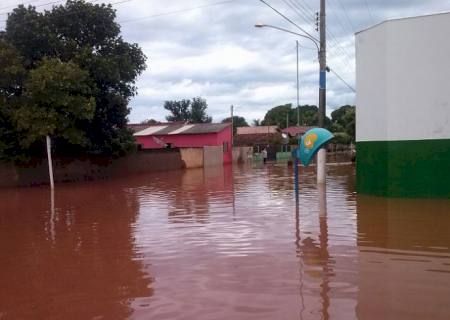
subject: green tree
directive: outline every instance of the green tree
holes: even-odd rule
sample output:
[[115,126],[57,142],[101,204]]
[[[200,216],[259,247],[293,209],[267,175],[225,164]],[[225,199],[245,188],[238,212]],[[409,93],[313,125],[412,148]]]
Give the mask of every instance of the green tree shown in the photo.
[[335,133],[341,133],[345,134],[348,138],[348,143],[355,140],[355,106],[345,105],[335,110],[331,114],[331,131]]
[[173,122],[180,121],[187,122],[191,120],[190,115],[190,111],[191,101],[188,99],[182,99],[184,100],[176,101],[177,100],[169,101],[165,101],[164,104],[164,108],[170,112],[171,114],[167,116],[166,117],[167,121]]
[[206,100],[200,97],[197,97],[192,99],[191,109],[190,114],[190,121],[193,123],[211,123],[212,121],[212,117],[208,116],[206,113],[207,105],[208,107]]
[[185,99],[178,101],[177,100],[167,101],[164,102],[164,108],[170,112],[171,114],[165,117],[170,122],[180,121],[192,123],[210,123],[212,120],[212,118],[206,114],[207,105],[206,100],[200,97],[196,97],[191,100]]
[[[4,39],[18,50],[23,59],[27,69],[35,69],[44,57],[57,58],[64,62],[72,62],[88,72],[91,81],[87,82],[91,89],[91,96],[95,98],[96,107],[92,118],[81,123],[81,128],[85,133],[87,143],[78,151],[92,153],[112,155],[122,154],[134,146],[134,141],[131,131],[127,129],[126,125],[129,112],[128,102],[136,93],[135,82],[138,76],[145,68],[145,62],[146,58],[137,44],[131,44],[124,41],[120,34],[120,27],[115,20],[117,15],[111,5],[95,4],[79,0],[69,0],[64,5],[55,6],[52,10],[41,13],[31,6],[26,8],[21,5],[8,16]],[[67,149],[73,146],[61,144],[57,150]]]
[[57,59],[45,59],[37,68],[32,70],[24,86],[24,102],[12,113],[19,131],[22,135],[21,145],[26,148],[38,141],[42,141],[45,136],[55,137],[76,145],[86,145],[88,142],[82,126],[82,121],[92,119],[95,108],[95,98],[91,96],[91,88],[89,84],[89,75],[87,71],[82,70],[74,63],[64,63]]
[[[285,104],[273,108],[269,110],[266,114],[262,123],[264,125],[277,125],[281,128],[286,128],[287,116],[289,116],[288,122],[289,126],[297,126],[297,108],[292,108],[292,104]],[[307,126],[318,126],[318,108],[313,105],[304,105],[299,107],[300,115],[300,125]],[[329,118],[325,116],[325,127],[329,128],[331,122]]]
[[[244,117],[237,116],[233,116],[233,134],[236,134],[238,126],[239,127],[247,127],[249,126]],[[224,119],[223,118],[222,123],[231,123],[232,121],[231,117],[228,117]]]
[[160,122],[154,119],[148,119],[141,121],[140,124],[151,125],[155,125],[160,123]]
[[0,127],[0,160],[5,160],[24,161],[24,152],[20,146],[20,138],[13,121],[12,114],[16,106],[20,103],[23,83],[26,73],[23,60],[17,50],[0,38]]
[[292,115],[294,114],[292,111],[292,104],[284,104],[286,105],[281,105],[273,108],[268,111],[265,116],[263,122],[262,120],[262,125],[276,125],[280,127],[281,128],[286,128],[286,123],[289,116],[289,125],[291,125],[292,121]]
[[261,124],[261,120],[259,119],[253,119],[252,122],[252,126],[260,126]]

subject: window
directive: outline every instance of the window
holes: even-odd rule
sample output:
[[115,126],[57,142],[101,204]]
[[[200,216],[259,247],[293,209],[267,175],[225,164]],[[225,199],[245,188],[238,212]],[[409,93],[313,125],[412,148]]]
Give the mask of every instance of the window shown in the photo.
[[228,142],[223,142],[223,151],[224,153],[228,152]]

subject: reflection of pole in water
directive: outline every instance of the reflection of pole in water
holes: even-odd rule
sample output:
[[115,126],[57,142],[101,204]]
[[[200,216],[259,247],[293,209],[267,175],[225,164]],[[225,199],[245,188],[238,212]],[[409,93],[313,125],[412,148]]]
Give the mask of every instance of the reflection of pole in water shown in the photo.
[[322,279],[321,290],[320,294],[322,299],[322,305],[323,319],[329,319],[328,309],[330,304],[330,300],[328,294],[330,290],[328,277],[330,269],[329,271],[328,261],[329,257],[328,248],[328,228],[327,217],[326,194],[326,184],[318,184],[319,211],[320,245],[320,253],[322,264]]
[[55,240],[55,209],[54,188],[51,188],[50,203],[50,236],[52,241],[54,242]]
[[299,257],[300,267],[299,273],[300,279],[300,294],[301,302],[300,319],[303,319],[303,313],[305,309],[304,299],[303,294],[303,257],[300,243],[301,239],[300,232],[300,225],[299,206],[298,197],[296,198],[295,215],[295,243],[297,251],[297,256]]

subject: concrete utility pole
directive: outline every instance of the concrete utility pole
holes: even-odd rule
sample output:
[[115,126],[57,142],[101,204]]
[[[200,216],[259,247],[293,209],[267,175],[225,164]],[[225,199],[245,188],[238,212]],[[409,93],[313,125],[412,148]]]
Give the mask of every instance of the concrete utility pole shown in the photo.
[[296,62],[297,66],[297,71],[296,76],[297,74],[297,126],[300,126],[300,118],[299,93],[299,44],[297,39],[296,41],[296,50],[297,58]]
[[[319,62],[320,66],[319,107],[319,113],[318,117],[319,123],[319,127],[324,127],[325,123],[326,95],[326,41],[325,4],[325,0],[320,0],[320,41]],[[322,147],[317,154],[317,184],[324,184],[326,181],[326,170],[325,166],[326,162],[326,150]]]
[[297,127],[301,126],[300,125],[300,100],[299,91],[298,74],[298,40],[295,40],[295,42],[297,45]]

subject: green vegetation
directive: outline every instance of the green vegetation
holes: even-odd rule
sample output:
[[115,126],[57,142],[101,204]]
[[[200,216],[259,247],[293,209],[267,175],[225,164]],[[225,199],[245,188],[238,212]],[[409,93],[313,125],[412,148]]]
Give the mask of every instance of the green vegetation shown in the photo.
[[[325,127],[335,134],[334,142],[336,143],[349,144],[355,141],[355,106],[346,105],[334,110],[331,114],[331,119],[327,117],[325,119]],[[253,125],[276,125],[283,129],[286,128],[287,120],[290,127],[297,125],[297,109],[293,108],[291,104],[284,104],[270,109],[266,114],[263,121],[253,120]],[[313,105],[300,106],[300,124],[303,126],[318,126],[318,108]]]
[[[273,108],[268,111],[265,116],[263,122],[262,120],[261,125],[277,125],[282,129],[286,128],[287,116],[289,116],[288,122],[289,126],[293,126],[297,125],[297,108],[292,108],[292,104],[285,104]],[[305,126],[318,126],[318,107],[311,105],[304,105],[300,107],[300,125]],[[330,119],[326,116],[325,123],[326,127],[328,128],[330,124]]]
[[0,78],[0,159],[5,160],[24,161],[34,156],[43,156],[44,152],[45,135],[51,135],[54,141],[54,152],[58,155],[79,155],[85,153],[103,154],[112,156],[122,154],[134,147],[134,140],[131,132],[126,127],[129,110],[128,102],[136,93],[135,81],[145,68],[145,57],[138,45],[125,42],[120,35],[120,27],[115,20],[115,11],[111,5],[95,4],[78,0],[69,0],[65,4],[53,7],[51,11],[37,12],[35,7],[19,5],[8,17],[5,31],[0,33],[0,66],[2,71]]
[[[249,126],[244,117],[237,116],[233,116],[233,134],[236,134],[238,126],[239,127],[247,127]],[[231,123],[231,117],[229,117],[222,120],[222,123]]]
[[179,121],[193,123],[211,123],[213,118],[206,114],[207,104],[206,100],[200,97],[196,97],[191,100],[185,99],[179,101],[175,100],[169,101],[165,101],[164,108],[172,114],[166,116],[167,121],[174,122]]
[[355,106],[345,105],[331,112],[331,125],[330,129],[335,135],[335,142],[339,143],[348,144],[355,141]]

